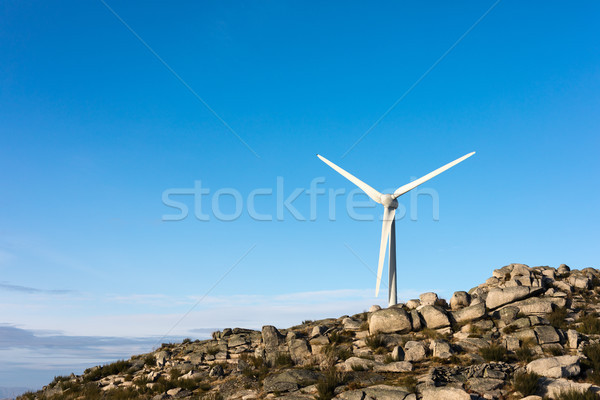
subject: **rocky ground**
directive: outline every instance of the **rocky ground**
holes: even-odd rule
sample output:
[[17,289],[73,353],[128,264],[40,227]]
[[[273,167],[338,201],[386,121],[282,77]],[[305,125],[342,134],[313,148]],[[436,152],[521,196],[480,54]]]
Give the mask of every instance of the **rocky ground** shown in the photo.
[[213,340],[164,344],[156,351],[111,364],[90,368],[81,376],[58,377],[41,391],[23,395],[20,399],[198,399],[342,399],[346,400],[421,399],[542,399],[599,399],[600,379],[600,271],[590,268],[572,271],[565,265],[556,268],[512,264],[493,271],[493,276],[484,283],[466,292],[455,292],[449,301],[441,299],[434,293],[424,293],[417,299],[385,309],[374,306],[367,312],[339,318],[304,322],[287,330],[265,325],[261,331],[236,328],[213,333]]

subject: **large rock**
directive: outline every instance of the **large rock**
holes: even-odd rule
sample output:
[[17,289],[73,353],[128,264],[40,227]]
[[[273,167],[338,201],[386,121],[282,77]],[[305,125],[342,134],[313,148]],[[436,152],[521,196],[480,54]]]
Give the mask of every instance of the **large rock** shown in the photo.
[[515,319],[519,312],[520,311],[518,307],[510,306],[506,306],[501,309],[497,312],[499,317],[504,323],[508,324],[515,320]]
[[372,360],[366,359],[358,357],[351,357],[344,361],[344,369],[347,371],[351,371],[359,368],[365,370],[371,369],[376,363]]
[[419,331],[423,328],[420,315],[416,309],[414,309],[410,311],[410,315],[412,324],[412,330],[415,331]]
[[575,391],[580,393],[584,393],[588,391],[593,386],[588,383],[579,383],[575,382],[565,379],[551,379],[545,378],[541,383],[542,393],[546,396],[553,399],[558,398],[561,393]]
[[314,383],[319,379],[320,375],[314,371],[303,369],[289,369],[279,373],[270,375],[265,378],[263,384],[263,389],[267,392],[280,392],[297,390],[300,386],[307,386]]
[[369,332],[371,335],[379,333],[409,333],[412,327],[410,319],[406,311],[400,308],[388,308],[374,312],[370,317],[369,324]]
[[[551,298],[544,298],[534,297],[512,303],[511,306],[517,307],[521,313],[528,315],[545,315],[553,311],[553,304],[555,304],[555,300]],[[562,299],[561,298],[563,306],[566,300]]]
[[406,361],[398,361],[396,362],[392,362],[387,364],[375,365],[374,370],[376,372],[408,372],[412,371],[413,367],[411,363]]
[[440,387],[438,388],[428,388],[423,391],[422,396],[422,400],[472,400],[468,393],[461,389],[450,387]]
[[344,329],[344,330],[351,331],[359,331],[362,323],[363,322],[355,320],[349,317],[345,317],[342,322]]
[[426,358],[426,350],[425,345],[421,342],[413,341],[409,341],[405,344],[404,353],[404,361],[411,361],[413,362],[420,361]]
[[418,308],[418,312],[422,317],[426,327],[433,329],[437,329],[445,327],[450,326],[450,322],[447,315],[444,310],[435,306],[429,305],[425,305]]
[[475,377],[470,379],[466,382],[471,390],[478,393],[485,394],[497,389],[504,385],[504,380],[500,379],[488,378],[479,378]]
[[486,304],[487,308],[491,309],[495,309],[504,305],[511,303],[529,296],[530,292],[530,288],[522,286],[517,286],[513,287],[504,288],[498,288],[490,290],[487,296],[486,300]]
[[311,361],[310,359],[311,351],[306,340],[301,338],[292,338],[288,344],[290,355],[294,363],[301,365],[305,363],[309,363]]
[[284,338],[281,334],[277,329],[277,328],[273,326],[267,325],[268,326],[263,326],[262,331],[262,340],[267,350],[277,350],[278,346],[284,342]]
[[432,356],[438,358],[443,359],[447,359],[451,358],[452,354],[452,350],[450,345],[447,341],[443,340],[433,340],[430,346],[432,351]]
[[553,378],[566,378],[579,375],[580,371],[579,358],[578,356],[565,355],[565,356],[552,357],[535,360],[527,364],[527,372],[534,372],[542,376]]
[[421,305],[435,305],[438,299],[438,295],[436,293],[432,292],[426,292],[428,293],[424,293],[419,296]]
[[537,338],[538,343],[541,344],[557,343],[560,341],[560,337],[558,333],[554,327],[546,325],[540,326],[533,327]]
[[361,400],[365,399],[384,400],[406,400],[416,398],[414,395],[408,392],[404,388],[400,387],[385,385],[374,385],[366,388],[341,392],[335,399],[348,400]]
[[569,284],[576,288],[581,289],[588,289],[588,288],[590,284],[590,280],[588,277],[581,275],[575,275],[571,274],[567,280]]
[[476,320],[484,316],[485,314],[485,303],[479,303],[477,304],[460,309],[461,310],[451,311],[452,319],[458,323],[467,322],[467,321]]
[[404,359],[404,350],[399,346],[395,346],[392,351],[391,355],[393,360],[396,361],[403,361]]
[[467,292],[463,291],[458,291],[453,293],[453,295],[450,300],[450,306],[452,310],[457,310],[461,308],[469,306],[469,296]]

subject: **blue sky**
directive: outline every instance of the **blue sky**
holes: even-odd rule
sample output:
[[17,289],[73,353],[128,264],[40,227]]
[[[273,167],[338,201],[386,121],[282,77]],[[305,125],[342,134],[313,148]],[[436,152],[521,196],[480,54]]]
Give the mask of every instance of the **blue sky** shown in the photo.
[[[372,304],[386,304],[386,291],[373,298],[380,231],[380,206],[356,210],[372,221],[359,221],[346,213],[346,198],[354,186],[314,157],[319,152],[379,190],[392,190],[473,150],[478,154],[420,187],[437,196],[439,208],[428,195],[418,197],[415,211],[408,194],[400,198],[401,205],[418,217],[397,219],[399,291],[402,300],[432,289],[446,297],[456,290],[467,290],[490,276],[491,270],[512,262],[581,268],[598,265],[599,134],[600,50],[597,2],[584,2],[572,8],[561,2],[504,2],[358,3],[223,2],[183,3],[101,1],[48,3],[8,1],[0,5],[0,304],[0,358],[14,360],[0,367],[0,386],[41,386],[57,375],[150,349],[163,338],[204,337],[213,329],[231,326],[259,327],[268,322],[284,328],[308,319],[361,312]],[[188,217],[178,222],[163,219],[178,212],[162,202],[164,191],[194,187],[196,181],[211,192],[202,199],[209,221],[196,220],[192,196],[173,196],[190,208]],[[255,210],[276,216],[278,179],[284,198],[302,190],[292,204],[309,221],[299,221],[284,207],[282,220],[256,221],[247,212],[249,194],[256,189],[273,190],[273,195],[256,196]],[[233,221],[218,221],[210,207],[219,189],[239,192],[243,213]],[[224,214],[234,213],[235,201],[228,195],[216,199]],[[306,193],[314,178],[324,178],[314,205]],[[335,222],[328,217],[332,201],[336,208]],[[346,190],[331,201],[329,190]]]

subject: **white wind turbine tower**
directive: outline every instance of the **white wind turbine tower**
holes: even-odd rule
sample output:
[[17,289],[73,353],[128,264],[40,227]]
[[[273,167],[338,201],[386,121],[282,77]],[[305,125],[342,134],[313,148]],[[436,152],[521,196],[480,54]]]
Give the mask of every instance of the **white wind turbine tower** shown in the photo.
[[412,182],[400,187],[393,194],[383,194],[373,188],[325,158],[318,154],[317,155],[321,160],[361,189],[372,199],[376,202],[384,206],[383,223],[378,265],[375,295],[377,298],[379,291],[388,237],[389,237],[389,293],[388,298],[389,306],[397,304],[396,262],[395,222],[394,218],[396,210],[398,206],[397,198],[459,163],[476,153],[474,151],[455,160]]

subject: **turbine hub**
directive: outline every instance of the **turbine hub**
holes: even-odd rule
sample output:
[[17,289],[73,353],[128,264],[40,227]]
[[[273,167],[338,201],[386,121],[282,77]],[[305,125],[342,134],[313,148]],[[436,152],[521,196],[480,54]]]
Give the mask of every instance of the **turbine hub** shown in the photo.
[[383,206],[384,205],[386,208],[397,209],[398,205],[398,204],[397,200],[393,198],[391,194],[383,194],[380,199]]

